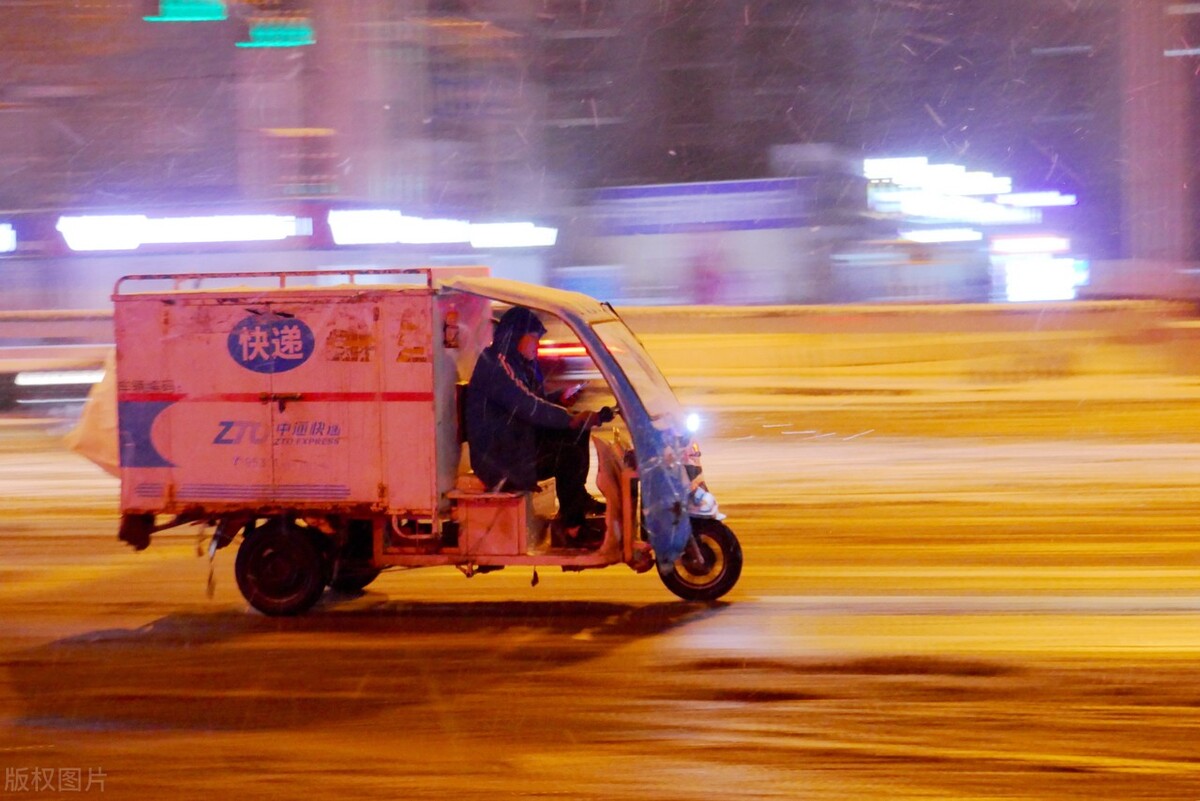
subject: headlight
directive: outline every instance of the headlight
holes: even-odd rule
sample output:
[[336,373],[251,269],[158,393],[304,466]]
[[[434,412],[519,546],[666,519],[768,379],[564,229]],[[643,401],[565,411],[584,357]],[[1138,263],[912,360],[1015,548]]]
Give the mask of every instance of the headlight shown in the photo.
[[724,519],[724,515],[720,513],[714,496],[708,490],[698,486],[690,494],[688,500],[688,511],[690,515],[700,517],[708,517],[718,519]]

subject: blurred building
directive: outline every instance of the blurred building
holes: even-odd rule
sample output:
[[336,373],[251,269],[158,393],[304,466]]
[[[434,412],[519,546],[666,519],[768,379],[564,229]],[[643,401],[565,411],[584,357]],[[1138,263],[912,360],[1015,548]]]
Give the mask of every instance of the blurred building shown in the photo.
[[562,8],[590,8],[596,22],[607,13],[606,33],[589,44],[587,63],[605,65],[610,81],[574,80],[576,106],[606,108],[595,125],[567,133],[550,130],[548,142],[576,141],[553,162],[561,172],[578,163],[588,185],[688,182],[754,178],[779,174],[771,150],[792,143],[829,143],[861,157],[921,156],[1012,176],[1015,185],[1077,198],[1078,205],[1045,210],[1046,229],[1069,237],[1073,252],[1094,262],[1096,294],[1196,294],[1190,266],[1200,255],[1193,232],[1197,215],[1194,74],[1200,51],[1188,45],[1200,37],[1200,5],[1163,1],[1083,0],[1067,3],[1014,0],[982,3],[954,0],[914,3],[848,0],[834,4],[809,0],[674,0],[650,5],[599,0],[587,3],[563,2]]
[[232,48],[221,47],[223,32],[210,26],[152,26],[141,21],[141,5],[133,0],[90,0],[86,3],[0,3],[0,208],[26,209],[108,205],[135,199],[145,202],[203,201],[233,197],[238,189]]
[[[302,0],[91,0],[87,3],[0,3],[0,121],[0,204],[9,208],[116,206],[132,203],[192,203],[314,196],[332,196],[431,207],[466,208],[498,213],[540,205],[547,186],[540,160],[542,88],[529,77],[528,35],[487,19],[456,14],[460,4],[418,0],[344,0],[332,4]],[[528,25],[530,14],[499,11],[491,16]]]
[[635,77],[616,75],[616,86],[636,87],[637,97],[617,98],[605,119],[637,121],[613,126],[607,137],[627,168],[610,170],[589,185],[608,183],[702,181],[770,176],[772,147],[792,143],[829,143],[864,157],[920,155],[1013,176],[1019,184],[1040,186],[1083,197],[1097,222],[1084,232],[1090,252],[1116,251],[1117,234],[1113,225],[1120,209],[1120,4],[1115,0],[1054,4],[1025,0],[979,3],[956,0],[916,3],[845,0],[836,4],[814,0],[672,0],[625,14],[624,37],[636,43],[637,59],[623,59],[615,36],[607,40],[610,61],[638,71]]
[[[1078,207],[1047,212],[1049,223],[1066,227],[1078,251],[1106,262],[1099,274],[1119,292],[1123,279],[1175,274],[1197,255],[1192,71],[1200,6],[1166,0],[1082,0],[1050,4],[1035,0],[889,2],[878,0],[233,0],[89,0],[85,3],[0,2],[0,203],[9,209],[233,204],[309,198],[496,219],[558,214],[564,226],[593,188],[824,175],[817,196],[845,211],[848,194],[861,191],[850,170],[828,166],[867,157],[921,156],[1012,176],[1016,184],[1077,196]],[[810,159],[780,158],[787,149],[815,144],[838,154],[814,169]]]

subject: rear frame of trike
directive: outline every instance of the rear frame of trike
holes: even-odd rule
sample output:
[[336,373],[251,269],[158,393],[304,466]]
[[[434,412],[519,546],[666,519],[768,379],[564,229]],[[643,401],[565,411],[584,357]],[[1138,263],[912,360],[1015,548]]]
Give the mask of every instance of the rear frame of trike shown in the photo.
[[[250,605],[268,614],[297,614],[310,608],[327,586],[346,591],[362,590],[386,567],[454,566],[468,576],[512,566],[556,566],[571,572],[623,563],[640,572],[656,566],[666,586],[685,600],[711,600],[726,594],[741,573],[741,546],[720,515],[699,471],[699,450],[683,428],[682,414],[664,378],[613,309],[585,295],[488,277],[486,267],[298,271],[125,276],[114,287],[121,478],[121,538],[141,550],[155,532],[186,523],[213,525],[210,556],[242,535],[234,573]],[[492,302],[527,306],[563,320],[587,349],[617,402],[626,428],[592,433],[598,458],[597,480],[608,504],[603,542],[592,548],[574,548],[552,538],[553,485],[531,494],[484,487],[467,469],[462,414],[464,386],[479,352],[490,339]],[[130,285],[164,284],[170,288],[130,291]]]

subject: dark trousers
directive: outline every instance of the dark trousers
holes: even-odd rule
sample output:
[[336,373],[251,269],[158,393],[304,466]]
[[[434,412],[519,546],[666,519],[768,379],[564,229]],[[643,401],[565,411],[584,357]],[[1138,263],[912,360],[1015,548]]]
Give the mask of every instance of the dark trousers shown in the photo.
[[590,495],[585,486],[590,464],[590,438],[587,431],[538,429],[538,442],[537,475],[539,480],[555,477],[560,518],[565,526],[575,526],[583,523],[587,512]]

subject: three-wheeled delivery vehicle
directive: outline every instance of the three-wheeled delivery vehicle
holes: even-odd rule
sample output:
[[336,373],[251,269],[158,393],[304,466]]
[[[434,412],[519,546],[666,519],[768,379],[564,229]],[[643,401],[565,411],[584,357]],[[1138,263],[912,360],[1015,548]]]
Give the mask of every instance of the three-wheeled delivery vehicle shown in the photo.
[[[120,538],[139,550],[147,547],[154,532],[189,522],[214,526],[209,556],[241,535],[235,566],[236,581],[249,604],[270,615],[299,614],[313,605],[327,587],[359,591],[388,567],[454,565],[468,576],[518,564],[580,570],[623,563],[640,572],[656,567],[667,588],[686,600],[712,600],[726,594],[741,575],[742,551],[702,479],[698,449],[685,429],[682,410],[665,378],[612,307],[584,295],[490,277],[486,268],[420,268],[414,269],[125,276],[115,286],[116,375],[121,493]],[[550,536],[556,501],[552,485],[531,493],[486,488],[470,471],[463,421],[465,387],[479,353],[490,341],[494,314],[510,305],[524,306],[568,329],[593,359],[619,414],[612,427],[592,430],[597,484],[607,503],[603,542],[578,548]]]

